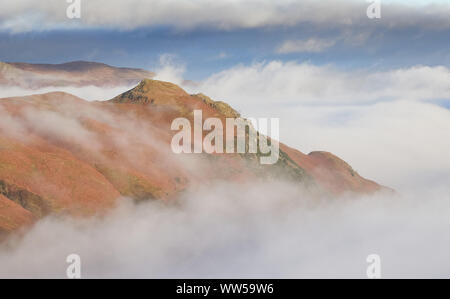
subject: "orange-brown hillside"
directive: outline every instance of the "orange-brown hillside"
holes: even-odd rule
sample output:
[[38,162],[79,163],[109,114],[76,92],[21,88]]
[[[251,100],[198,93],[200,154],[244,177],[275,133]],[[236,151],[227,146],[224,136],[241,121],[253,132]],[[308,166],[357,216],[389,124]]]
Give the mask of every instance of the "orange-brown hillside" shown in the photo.
[[273,165],[260,165],[258,154],[173,154],[169,144],[175,132],[170,130],[172,120],[181,116],[193,120],[193,109],[202,109],[204,119],[208,117],[239,117],[238,113],[225,103],[215,101],[203,95],[190,95],[174,84],[146,79],[133,89],[105,102],[88,102],[66,93],[52,93],[0,100],[0,232],[9,232],[51,213],[68,214],[78,216],[100,214],[114,206],[123,195],[139,201],[153,199],[170,199],[186,189],[222,181],[241,183],[272,179],[280,179],[292,182],[318,196],[325,194],[340,195],[346,193],[371,193],[381,189],[379,185],[360,176],[346,163],[330,153],[316,152],[306,155],[281,143],[279,161]]

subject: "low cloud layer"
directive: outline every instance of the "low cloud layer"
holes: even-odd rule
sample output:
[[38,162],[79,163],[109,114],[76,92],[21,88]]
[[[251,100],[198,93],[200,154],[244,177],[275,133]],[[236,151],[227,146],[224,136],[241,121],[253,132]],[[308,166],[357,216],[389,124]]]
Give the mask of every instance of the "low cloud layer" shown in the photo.
[[450,239],[448,234],[450,201],[448,186],[423,193],[415,192],[399,198],[378,196],[354,199],[345,199],[317,202],[301,195],[293,186],[281,184],[267,184],[251,186],[221,185],[184,196],[175,205],[155,201],[135,206],[124,199],[121,207],[104,219],[78,220],[48,218],[40,222],[21,240],[17,240],[0,249],[0,277],[65,277],[68,264],[64,261],[69,254],[75,253],[81,256],[82,277],[149,278],[219,278],[259,278],[344,277],[365,278],[367,266],[366,257],[370,254],[378,254],[381,258],[382,274],[384,278],[411,277],[449,277],[450,257],[448,253]]

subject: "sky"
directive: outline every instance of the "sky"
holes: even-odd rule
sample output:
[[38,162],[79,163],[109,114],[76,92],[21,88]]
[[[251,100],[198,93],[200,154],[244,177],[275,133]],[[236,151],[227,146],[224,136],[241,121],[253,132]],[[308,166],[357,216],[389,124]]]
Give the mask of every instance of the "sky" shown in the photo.
[[2,0],[0,16],[0,61],[13,61],[43,63],[58,63],[76,60],[92,60],[120,66],[139,67],[154,70],[158,65],[160,55],[171,54],[185,65],[190,80],[200,80],[235,65],[272,60],[310,62],[317,65],[333,64],[345,69],[354,68],[388,69],[417,65],[450,65],[450,4],[445,1],[381,1],[381,19],[368,19],[366,12],[370,4],[363,0],[291,1],[243,0],[209,1],[205,0],[189,1],[134,0],[130,1],[104,0],[81,1],[81,19],[70,19],[66,17],[67,2],[60,0],[35,1],[29,0],[8,1]]
[[[19,245],[21,249],[14,252],[0,252],[0,276],[44,276],[60,276],[66,265],[60,262],[72,250],[82,253],[89,276],[108,277],[119,269],[128,277],[203,277],[253,277],[315,277],[365,277],[365,259],[368,253],[381,253],[386,277],[449,277],[450,144],[450,2],[446,0],[381,0],[381,19],[370,19],[365,15],[370,3],[364,0],[225,0],[221,1],[201,0],[81,0],[81,19],[67,19],[65,0],[0,0],[0,61],[55,63],[79,60],[103,62],[116,66],[137,67],[155,71],[157,79],[179,84],[190,93],[200,92],[228,103],[246,117],[280,117],[280,141],[307,153],[316,150],[330,151],[348,162],[359,174],[396,190],[401,198],[377,196],[312,205],[288,186],[254,186],[250,188],[225,185],[188,195],[182,209],[163,207],[154,202],[141,206],[125,205],[104,221],[90,220],[81,227],[70,220],[44,219]],[[66,91],[88,100],[106,99],[132,87],[126,86],[103,90],[90,86],[82,88],[66,87]],[[0,88],[0,97],[51,91],[51,89],[36,91]],[[52,125],[58,131],[66,128]]]

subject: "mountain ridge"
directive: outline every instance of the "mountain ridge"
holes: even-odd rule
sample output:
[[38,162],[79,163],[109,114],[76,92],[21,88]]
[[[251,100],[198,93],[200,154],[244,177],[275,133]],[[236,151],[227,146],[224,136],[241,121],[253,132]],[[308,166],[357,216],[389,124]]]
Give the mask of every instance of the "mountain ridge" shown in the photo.
[[[173,133],[170,129],[171,121],[179,116],[193,120],[192,110],[200,109],[205,117],[239,117],[238,113],[226,103],[215,101],[204,95],[190,95],[177,85],[167,82],[145,79],[135,87],[105,102],[88,102],[67,93],[56,92],[31,96],[0,99],[0,112],[4,121],[0,121],[0,181],[6,188],[0,188],[0,194],[4,206],[0,211],[0,231],[7,232],[21,227],[1,222],[7,215],[15,213],[17,222],[22,221],[24,226],[29,224],[27,213],[31,213],[34,220],[48,214],[67,214],[77,216],[95,215],[107,211],[116,205],[121,197],[129,197],[137,201],[153,199],[171,200],[186,190],[223,181],[241,184],[270,180],[282,180],[290,182],[317,197],[351,194],[368,194],[389,189],[363,178],[344,161],[328,152],[313,152],[307,155],[280,143],[280,158],[275,165],[260,165],[258,154],[173,154],[169,148]],[[5,200],[10,200],[26,210],[21,212],[15,204],[4,205]]]
[[88,86],[90,85],[99,87],[118,86],[128,86],[136,84],[146,78],[152,78],[156,75],[154,73],[143,69],[122,67],[116,67],[103,63],[84,61],[74,61],[58,64],[37,64],[17,62],[0,62],[0,85],[5,86],[12,86],[30,89],[36,89],[50,87],[79,86]]

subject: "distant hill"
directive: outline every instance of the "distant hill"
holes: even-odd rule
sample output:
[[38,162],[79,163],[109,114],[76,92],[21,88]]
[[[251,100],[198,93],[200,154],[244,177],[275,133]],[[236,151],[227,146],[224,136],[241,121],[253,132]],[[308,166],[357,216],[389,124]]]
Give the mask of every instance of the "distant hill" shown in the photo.
[[115,67],[101,63],[82,61],[75,61],[61,64],[39,64],[17,63],[10,63],[0,62],[0,85],[7,86],[15,86],[30,89],[36,89],[48,87],[81,86],[86,86],[91,85],[101,87],[128,86],[139,83],[143,78],[153,78],[155,74],[149,71],[140,69]]

